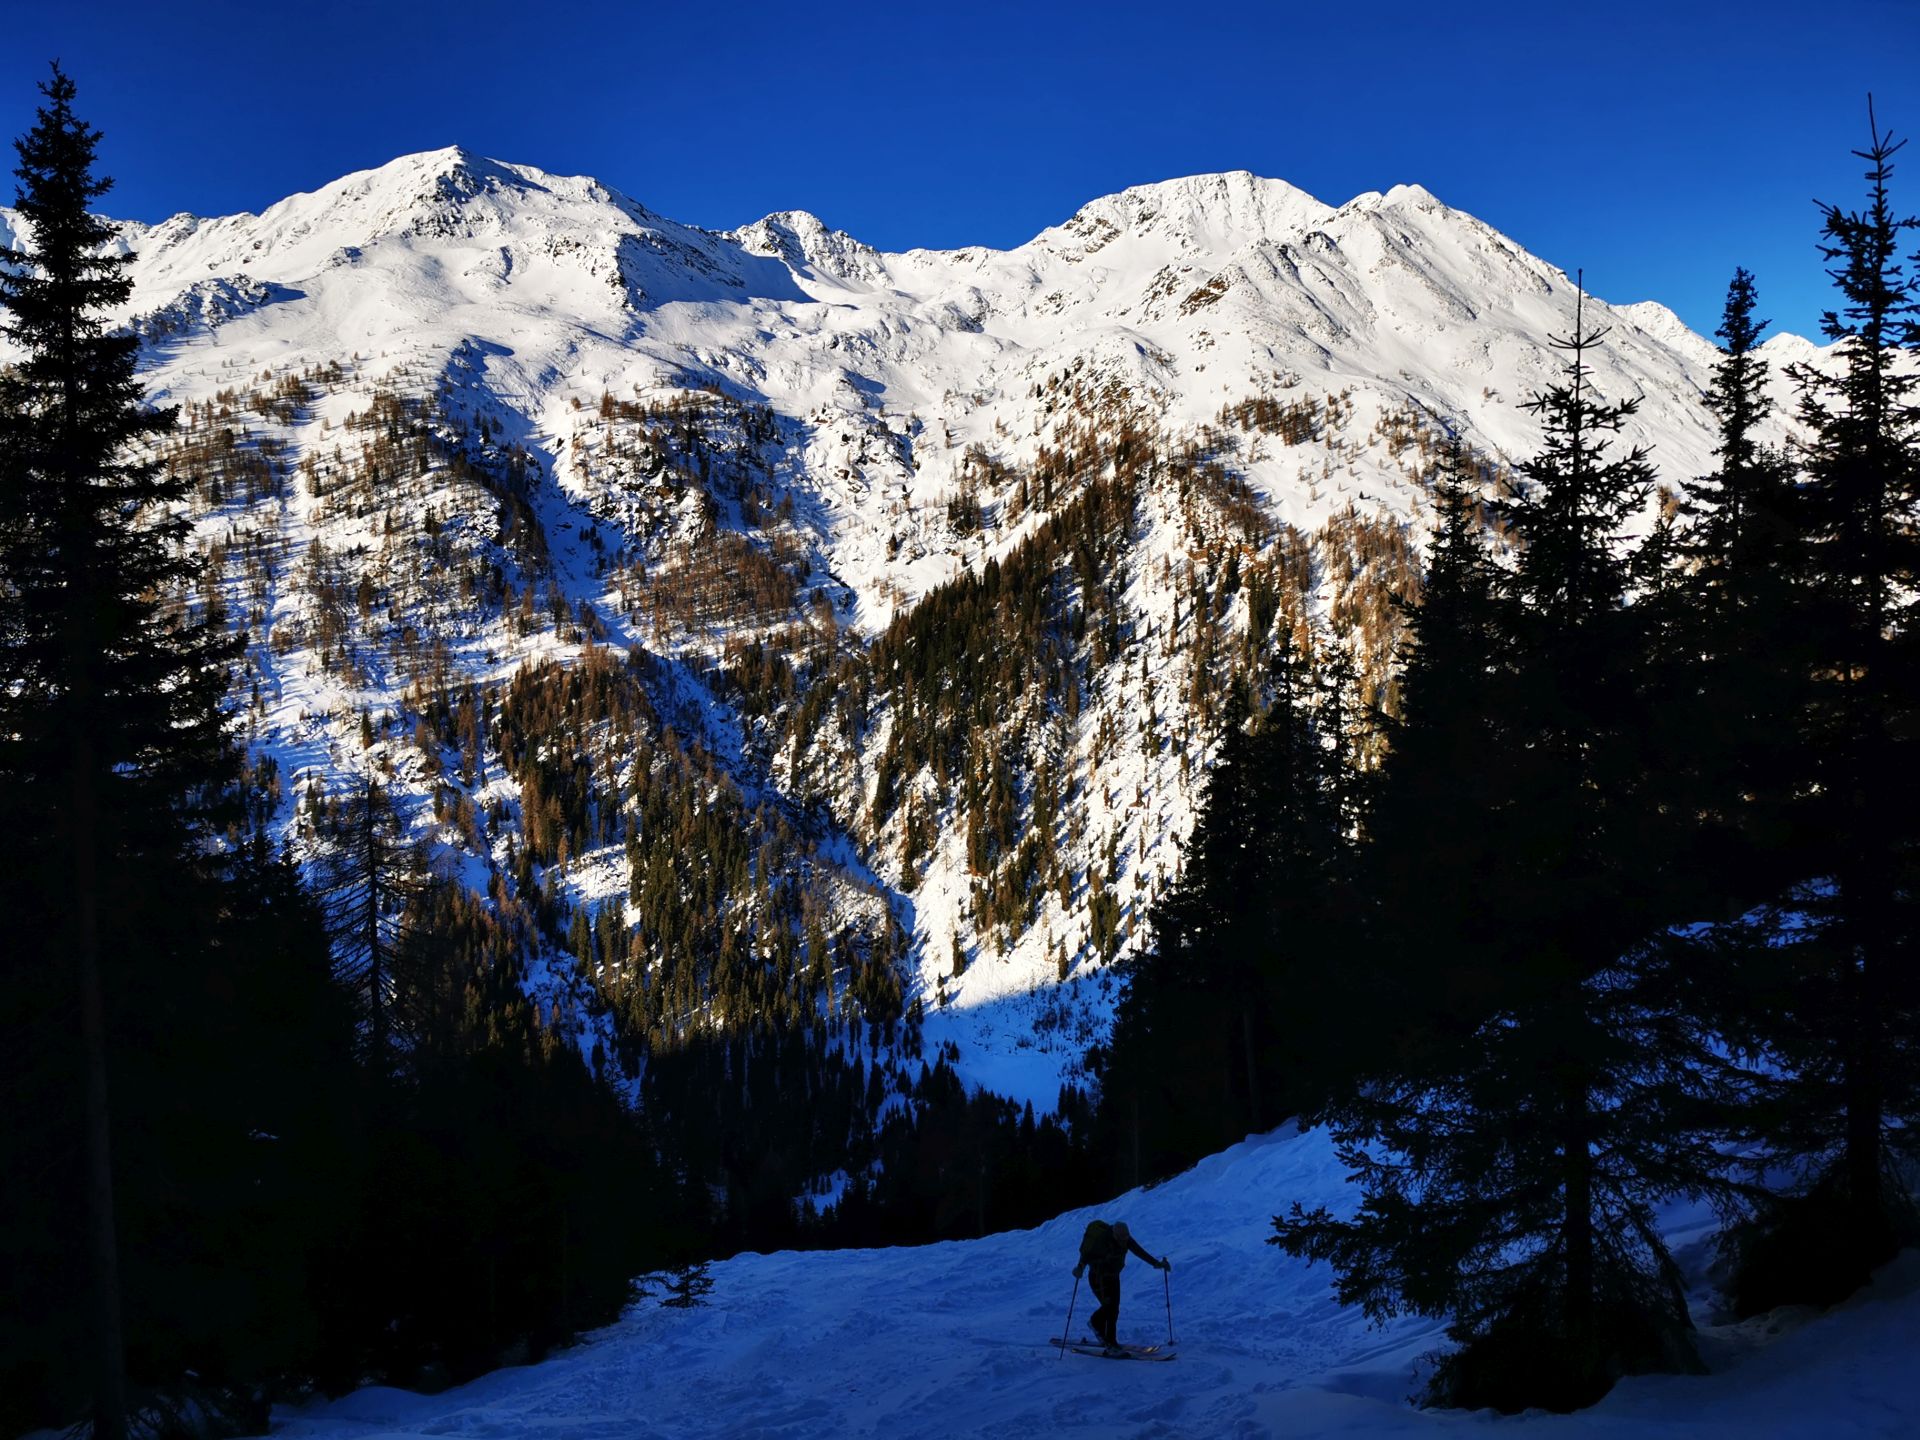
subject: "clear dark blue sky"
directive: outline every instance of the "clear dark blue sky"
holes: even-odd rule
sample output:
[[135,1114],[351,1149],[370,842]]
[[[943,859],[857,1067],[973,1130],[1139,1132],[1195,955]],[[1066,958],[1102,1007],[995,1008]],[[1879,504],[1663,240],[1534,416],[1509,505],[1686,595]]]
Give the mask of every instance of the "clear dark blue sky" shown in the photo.
[[[1920,135],[1920,0],[1621,0],[1590,5],[1453,0],[1240,4],[852,3],[409,3],[22,3],[9,6],[0,47],[0,134],[27,126],[46,59],[59,55],[80,86],[80,110],[106,131],[105,164],[120,182],[106,209],[134,219],[251,209],[403,153],[460,143],[502,159],[598,177],[674,219],[728,227],[780,208],[804,208],[882,248],[1018,243],[1095,196],[1147,180],[1236,167],[1287,179],[1330,202],[1415,180],[1559,265],[1585,267],[1591,289],[1610,300],[1661,299],[1710,333],[1733,266],[1753,269],[1776,328],[1812,333],[1828,293],[1814,249],[1815,197],[1855,202],[1869,89],[1895,132]],[[1895,179],[1899,200],[1920,212],[1920,141]]]

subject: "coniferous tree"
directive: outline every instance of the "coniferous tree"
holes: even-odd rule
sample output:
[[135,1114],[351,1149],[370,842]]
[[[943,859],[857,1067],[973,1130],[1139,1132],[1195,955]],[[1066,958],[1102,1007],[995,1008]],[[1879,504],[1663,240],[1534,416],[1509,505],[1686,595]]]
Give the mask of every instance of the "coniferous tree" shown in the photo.
[[[1255,1048],[1257,919],[1251,907],[1265,874],[1259,843],[1272,819],[1261,808],[1260,750],[1243,690],[1236,690],[1228,701],[1221,747],[1194,830],[1186,843],[1184,874],[1153,910],[1151,942],[1124,969],[1126,979],[1105,1061],[1102,1092],[1115,1136],[1127,1160],[1137,1155],[1144,1174],[1128,1176],[1134,1183],[1194,1158],[1186,1152],[1196,1142],[1204,1149],[1251,1127],[1258,1107]],[[1191,1134],[1201,1116],[1218,1117],[1198,1140]]]
[[[1577,308],[1566,379],[1531,402],[1546,435],[1541,455],[1519,468],[1526,487],[1508,500],[1517,556],[1496,578],[1495,682],[1483,693],[1501,740],[1475,817],[1487,825],[1485,903],[1498,908],[1498,925],[1436,937],[1437,960],[1465,951],[1482,983],[1477,1022],[1434,1034],[1327,1110],[1343,1155],[1362,1187],[1362,1209],[1353,1221],[1298,1209],[1276,1222],[1275,1244],[1335,1264],[1339,1293],[1377,1317],[1408,1311],[1446,1316],[1458,1348],[1439,1365],[1432,1394],[1451,1403],[1568,1407],[1592,1401],[1620,1374],[1689,1363],[1689,1319],[1674,1267],[1654,1224],[1653,1206],[1666,1195],[1719,1192],[1711,1101],[1698,1080],[1711,1057],[1705,1041],[1675,1020],[1660,954],[1644,945],[1663,920],[1660,810],[1645,773],[1641,619],[1628,602],[1631,562],[1622,527],[1648,501],[1654,476],[1642,450],[1609,456],[1607,446],[1637,405],[1596,397],[1583,362],[1604,332],[1588,332]],[[1460,927],[1470,906],[1442,906],[1435,919]],[[1434,684],[1417,704],[1440,711],[1446,702]],[[1423,724],[1410,696],[1406,730]]]
[[88,1211],[97,1359],[96,1426],[109,1438],[125,1432],[124,1366],[110,1136],[108,1030],[102,954],[111,892],[129,864],[193,863],[180,841],[208,816],[201,797],[219,792],[225,751],[217,701],[224,684],[221,638],[170,603],[195,568],[165,507],[185,495],[186,484],[137,454],[141,444],[171,427],[175,413],[148,407],[134,374],[136,339],[109,331],[106,315],[130,295],[126,257],[106,253],[114,228],[88,210],[112,183],[92,173],[99,134],[73,114],[73,82],[55,66],[33,129],[17,143],[18,207],[33,240],[31,252],[0,251],[0,298],[7,334],[25,356],[0,382],[0,623],[8,683],[0,689],[0,759],[15,816],[8,832],[45,837],[33,850],[58,864],[40,878],[66,901],[49,937],[71,960],[84,1040]]
[[678,1268],[665,1280],[663,1286],[665,1293],[660,1303],[667,1308],[693,1308],[705,1305],[714,1283],[707,1262],[702,1262]]
[[1168,1173],[1221,1145],[1317,1103],[1348,1074],[1354,1053],[1340,1017],[1366,1011],[1351,974],[1325,962],[1350,942],[1356,795],[1350,779],[1362,724],[1349,677],[1315,676],[1286,639],[1269,659],[1267,709],[1256,718],[1243,690],[1230,697],[1222,745],[1186,854],[1183,875],[1153,910],[1151,940],[1128,964],[1111,1040],[1095,1057],[1101,1076],[1100,1130],[1123,1162],[1122,1176],[1136,1181]]
[[396,1032],[409,1028],[396,1012],[408,1008],[416,988],[402,972],[404,960],[425,957],[420,945],[408,945],[408,906],[423,894],[423,867],[389,794],[369,772],[339,803],[322,808],[316,817],[316,882],[324,900],[339,980],[359,1001],[368,1066],[380,1075],[391,1072]]
[[1794,1163],[1804,1182],[1804,1201],[1782,1214],[1781,1248],[1756,1254],[1742,1285],[1746,1307],[1792,1299],[1832,1300],[1849,1291],[1916,1226],[1893,1160],[1895,1147],[1910,1144],[1920,1112],[1920,968],[1917,962],[1915,736],[1920,717],[1915,588],[1920,576],[1920,380],[1912,361],[1920,342],[1920,284],[1902,271],[1900,244],[1920,221],[1895,215],[1889,191],[1897,143],[1873,121],[1870,104],[1867,205],[1857,212],[1827,205],[1821,249],[1843,301],[1822,323],[1839,356],[1837,371],[1795,367],[1804,427],[1805,631],[1809,663],[1801,742],[1813,793],[1809,882],[1788,904],[1790,945],[1770,947],[1791,966],[1772,1012],[1771,1039],[1790,1076],[1785,1109],[1767,1137],[1775,1160]]
[[1362,886],[1371,914],[1369,949],[1384,980],[1380,1020],[1398,1045],[1418,1044],[1426,1031],[1476,1025],[1490,1006],[1501,919],[1487,892],[1497,863],[1493,807],[1499,791],[1488,782],[1502,755],[1497,568],[1489,552],[1473,456],[1456,437],[1441,451],[1434,477],[1436,526],[1418,604],[1409,607],[1400,664],[1400,718],[1388,724],[1389,749],[1370,816]]
[[1755,318],[1756,290],[1752,275],[1739,268],[1730,283],[1721,326],[1722,356],[1704,400],[1719,422],[1718,469],[1685,485],[1675,566],[1661,569],[1675,579],[1670,666],[1676,673],[1661,720],[1669,737],[1668,770],[1690,788],[1683,801],[1701,820],[1693,862],[1705,883],[1738,900],[1764,894],[1793,878],[1791,830],[1800,778],[1792,740],[1805,661],[1796,618],[1800,553],[1793,468],[1783,451],[1763,444],[1758,433],[1770,410],[1765,390],[1769,367],[1757,350],[1766,322]]
[[[87,1407],[102,1437],[126,1432],[128,1369],[145,1386],[194,1370],[211,1380],[287,1360],[300,1320],[298,1216],[313,1214],[283,1184],[327,1120],[307,1085],[329,1082],[330,991],[310,943],[312,915],[285,868],[244,837],[240,775],[223,708],[232,649],[181,518],[192,480],[147,458],[175,416],[146,404],[135,370],[138,340],[109,326],[132,289],[110,225],[88,209],[110,186],[93,168],[99,134],[73,113],[74,83],[55,66],[34,126],[16,145],[24,248],[0,255],[0,309],[21,360],[0,375],[0,829],[10,842],[0,895],[12,931],[4,1045],[11,1084],[0,1163],[8,1175],[0,1259],[17,1299],[0,1328],[0,1429],[58,1423]],[[16,1203],[39,1222],[23,1229]]]

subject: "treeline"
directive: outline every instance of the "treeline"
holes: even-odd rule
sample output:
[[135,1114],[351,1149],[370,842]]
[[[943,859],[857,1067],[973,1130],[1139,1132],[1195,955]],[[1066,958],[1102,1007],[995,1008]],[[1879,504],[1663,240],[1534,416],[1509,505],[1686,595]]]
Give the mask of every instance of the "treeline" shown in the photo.
[[[1445,1318],[1453,1345],[1428,1374],[1428,1399],[1448,1405],[1569,1408],[1593,1402],[1622,1374],[1699,1367],[1683,1277],[1660,1232],[1659,1206],[1685,1198],[1723,1216],[1727,1304],[1736,1314],[1841,1299],[1920,1230],[1908,1181],[1920,1104],[1920,972],[1913,964],[1920,633],[1912,600],[1920,551],[1920,287],[1900,269],[1901,220],[1887,197],[1894,142],[1874,128],[1866,205],[1828,208],[1821,244],[1841,294],[1826,324],[1833,363],[1793,367],[1800,438],[1784,453],[1760,442],[1769,409],[1753,278],[1736,272],[1720,330],[1724,351],[1707,400],[1719,423],[1718,470],[1690,482],[1644,536],[1629,533],[1657,498],[1651,458],[1617,443],[1638,402],[1600,395],[1585,362],[1602,338],[1575,304],[1562,381],[1532,399],[1544,444],[1489,500],[1480,463],[1457,442],[1434,458],[1438,517],[1421,604],[1407,612],[1396,715],[1358,704],[1349,681],[1279,645],[1266,678],[1234,712],[1180,885],[1154,910],[1151,942],[1129,966],[1111,1043],[1092,1057],[1102,1083],[1096,1142],[1127,1180],[1157,1177],[1288,1113],[1329,1128],[1360,1193],[1355,1215],[1282,1206],[1273,1243],[1330,1266],[1339,1295],[1377,1318],[1410,1312]],[[1387,741],[1380,766],[1355,765],[1375,727]],[[1490,503],[1511,553],[1496,553],[1480,511]]]

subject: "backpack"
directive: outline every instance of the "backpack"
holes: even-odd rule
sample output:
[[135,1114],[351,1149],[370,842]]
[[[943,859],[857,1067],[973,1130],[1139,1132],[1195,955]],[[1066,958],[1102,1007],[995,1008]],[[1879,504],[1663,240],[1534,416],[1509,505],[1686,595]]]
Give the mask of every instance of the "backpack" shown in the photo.
[[1081,1262],[1094,1267],[1112,1267],[1120,1248],[1109,1223],[1098,1219],[1089,1222],[1084,1232],[1079,1253]]

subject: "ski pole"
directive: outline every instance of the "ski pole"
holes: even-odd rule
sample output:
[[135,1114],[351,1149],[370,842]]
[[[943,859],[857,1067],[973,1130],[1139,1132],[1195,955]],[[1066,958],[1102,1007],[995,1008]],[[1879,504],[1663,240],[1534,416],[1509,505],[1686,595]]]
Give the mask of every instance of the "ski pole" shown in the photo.
[[1175,1344],[1173,1323],[1171,1313],[1170,1290],[1170,1274],[1171,1268],[1169,1263],[1163,1270],[1163,1279],[1165,1292],[1168,1328],[1168,1343],[1170,1347]]
[[1059,1351],[1060,1358],[1064,1359],[1071,1338],[1072,1318],[1077,1301],[1077,1292],[1081,1277],[1076,1272],[1075,1277],[1072,1297]]

